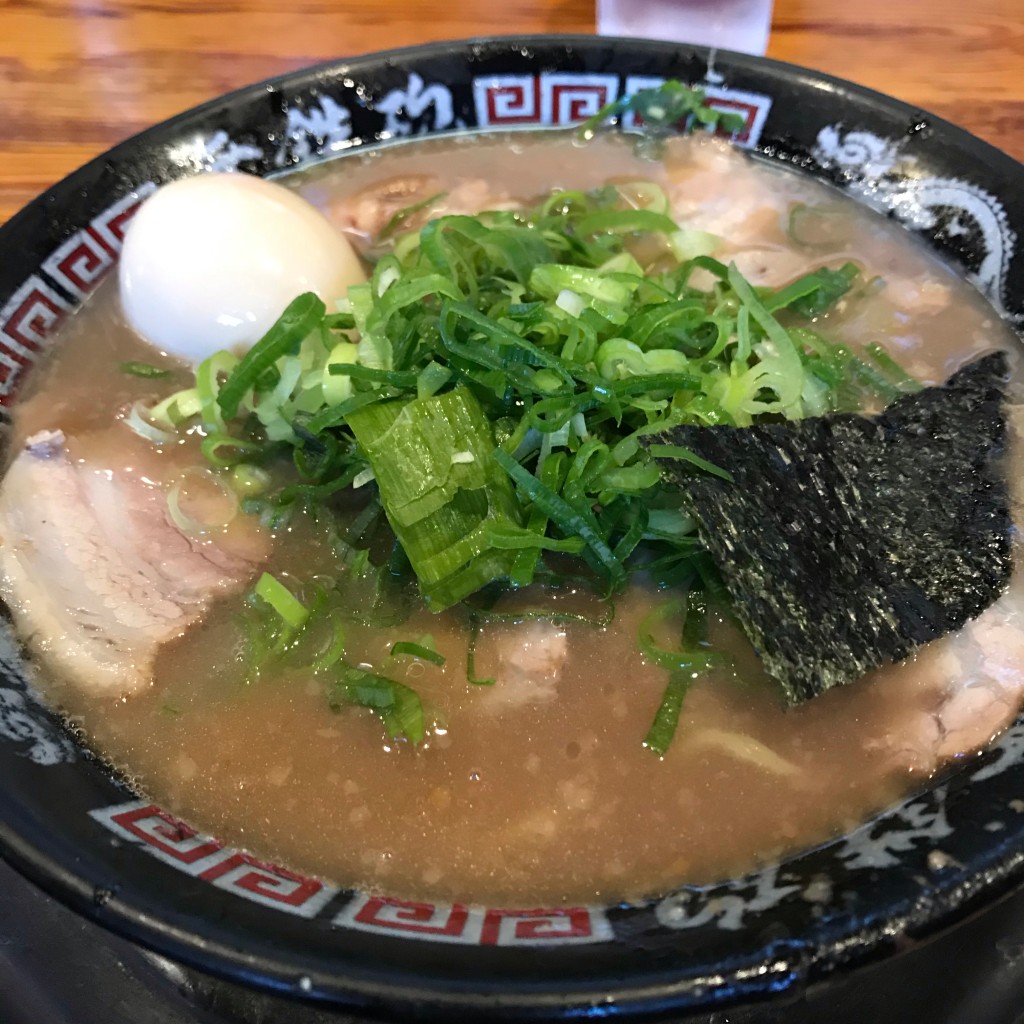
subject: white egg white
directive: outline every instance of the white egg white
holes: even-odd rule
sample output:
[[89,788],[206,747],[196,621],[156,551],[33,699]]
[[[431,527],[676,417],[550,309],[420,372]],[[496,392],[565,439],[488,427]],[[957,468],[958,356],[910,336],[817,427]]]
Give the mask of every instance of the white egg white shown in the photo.
[[264,335],[292,299],[304,292],[315,291],[331,311],[350,285],[366,280],[363,270],[349,242],[315,207],[285,187],[253,176],[235,173],[209,173],[167,184],[147,199],[128,227],[119,266],[119,282],[123,309],[128,322],[147,341],[167,353],[196,364],[217,350],[245,351]]

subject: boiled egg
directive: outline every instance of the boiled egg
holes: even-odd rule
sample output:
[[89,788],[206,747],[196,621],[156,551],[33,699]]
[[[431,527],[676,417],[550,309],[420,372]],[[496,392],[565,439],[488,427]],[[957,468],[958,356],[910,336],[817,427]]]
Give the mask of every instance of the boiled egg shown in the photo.
[[129,324],[148,342],[167,353],[196,364],[221,348],[241,353],[258,341],[299,293],[314,291],[332,312],[349,287],[366,279],[357,255],[344,237],[313,205],[282,185],[242,173],[209,173],[167,184],[146,200],[128,226],[118,269],[122,307]]

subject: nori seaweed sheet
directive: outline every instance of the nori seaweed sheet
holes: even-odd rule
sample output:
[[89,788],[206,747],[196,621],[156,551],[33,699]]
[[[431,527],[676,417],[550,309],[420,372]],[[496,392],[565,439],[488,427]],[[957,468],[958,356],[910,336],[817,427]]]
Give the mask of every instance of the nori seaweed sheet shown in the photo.
[[1004,353],[993,353],[968,364],[944,384],[901,397],[876,417],[844,414],[741,428],[683,426],[645,440],[682,445],[733,474],[734,482],[695,473],[685,462],[660,460],[664,477],[677,484],[732,597],[736,615],[789,700],[796,703],[857,678],[875,666],[904,658],[918,646],[956,629],[990,605],[1005,587],[1011,573],[1009,496],[1003,460],[1006,428],[1002,405],[1008,369]]

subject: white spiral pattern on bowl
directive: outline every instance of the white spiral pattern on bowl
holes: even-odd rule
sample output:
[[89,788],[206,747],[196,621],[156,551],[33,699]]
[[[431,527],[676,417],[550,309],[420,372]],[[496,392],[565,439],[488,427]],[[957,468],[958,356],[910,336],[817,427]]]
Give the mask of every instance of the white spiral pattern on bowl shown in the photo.
[[1011,312],[1005,305],[1006,281],[1017,240],[1001,201],[981,187],[961,179],[928,175],[913,161],[902,157],[900,143],[863,130],[843,133],[841,125],[829,125],[819,131],[812,155],[823,168],[841,171],[846,189],[859,201],[881,212],[890,214],[911,229],[931,231],[939,225],[938,210],[953,210],[957,213],[946,227],[947,234],[968,234],[972,223],[977,233],[980,248],[977,266],[968,275],[1004,318],[1016,324],[1024,323],[1024,314]]

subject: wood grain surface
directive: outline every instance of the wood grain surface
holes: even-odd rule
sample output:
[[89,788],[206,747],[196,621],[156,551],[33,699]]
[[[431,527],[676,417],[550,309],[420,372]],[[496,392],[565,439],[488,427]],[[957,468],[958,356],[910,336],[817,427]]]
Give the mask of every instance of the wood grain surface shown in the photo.
[[[159,120],[242,85],[326,59],[438,39],[525,32],[593,32],[594,0],[280,0],[0,0],[0,222],[58,179],[114,143]],[[889,93],[959,123],[1024,160],[1024,0],[776,0],[768,55],[830,72]]]

